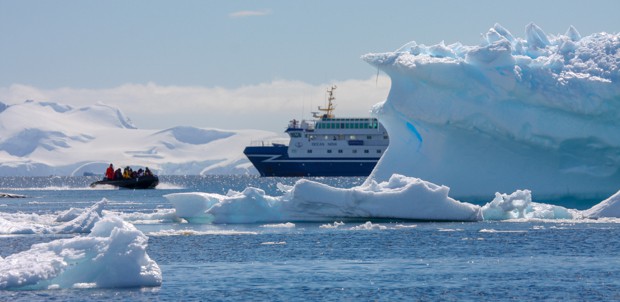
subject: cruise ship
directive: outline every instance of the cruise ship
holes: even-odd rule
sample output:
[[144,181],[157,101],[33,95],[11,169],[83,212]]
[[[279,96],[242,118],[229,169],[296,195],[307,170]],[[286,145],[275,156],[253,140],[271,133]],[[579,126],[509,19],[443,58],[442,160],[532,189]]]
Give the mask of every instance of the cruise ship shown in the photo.
[[334,114],[334,91],[337,86],[332,86],[328,91],[327,108],[318,107],[319,112],[313,112],[313,120],[291,120],[285,132],[290,136],[289,144],[259,142],[245,148],[244,153],[259,172],[261,176],[285,176],[289,177],[304,176],[368,176],[388,146],[389,140],[387,132],[377,119],[368,117],[354,118],[337,118]]

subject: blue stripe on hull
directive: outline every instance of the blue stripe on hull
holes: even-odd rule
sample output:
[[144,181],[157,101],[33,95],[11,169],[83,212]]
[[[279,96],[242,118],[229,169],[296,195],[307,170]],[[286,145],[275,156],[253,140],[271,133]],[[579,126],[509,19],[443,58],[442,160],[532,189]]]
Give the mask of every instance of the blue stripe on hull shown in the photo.
[[292,159],[288,157],[286,146],[270,147],[246,147],[244,153],[253,164],[259,172],[261,176],[368,176],[374,168],[379,158],[298,158]]

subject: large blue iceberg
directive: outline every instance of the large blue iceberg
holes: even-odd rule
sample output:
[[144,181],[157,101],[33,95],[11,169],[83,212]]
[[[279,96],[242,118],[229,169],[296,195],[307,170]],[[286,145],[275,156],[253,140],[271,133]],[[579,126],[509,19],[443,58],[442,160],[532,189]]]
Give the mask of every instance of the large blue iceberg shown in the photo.
[[603,199],[615,193],[620,187],[620,35],[600,33],[582,37],[572,25],[564,35],[548,35],[533,23],[526,27],[525,39],[513,36],[508,30],[497,24],[484,35],[480,45],[468,46],[460,44],[424,46],[412,41],[394,52],[366,54],[363,59],[391,76],[391,88],[387,99],[373,109],[390,134],[390,146],[369,179],[385,182],[395,173],[419,178],[449,187],[454,198],[481,197],[486,201],[496,192],[513,192],[519,189],[529,189],[537,199],[549,200],[568,196]]

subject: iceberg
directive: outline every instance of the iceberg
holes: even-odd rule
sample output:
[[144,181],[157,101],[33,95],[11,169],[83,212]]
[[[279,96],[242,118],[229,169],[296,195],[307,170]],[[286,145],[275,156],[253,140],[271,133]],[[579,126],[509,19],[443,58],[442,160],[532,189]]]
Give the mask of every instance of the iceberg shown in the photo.
[[62,234],[89,233],[97,222],[100,221],[103,216],[102,212],[108,203],[107,199],[103,199],[87,209],[78,209],[72,208],[54,217],[47,215],[28,214],[20,213],[0,213],[0,234]]
[[230,191],[225,195],[212,193],[190,192],[168,194],[163,196],[175,207],[174,215],[191,223],[240,224],[272,223],[266,226],[294,227],[293,222],[324,222],[337,221],[332,225],[323,225],[322,228],[336,228],[343,224],[344,220],[352,221],[382,219],[429,221],[470,221],[527,220],[550,220],[559,219],[575,221],[587,219],[610,218],[620,218],[620,191],[590,209],[582,211],[571,209],[556,205],[534,202],[530,190],[518,190],[510,194],[495,193],[495,198],[483,206],[462,202],[449,197],[449,187],[441,186],[419,179],[396,174],[387,181],[378,183],[374,180],[353,188],[336,188],[317,182],[301,179],[292,186],[279,186],[284,193],[280,196],[269,196],[261,189],[249,187],[242,192]]
[[300,180],[292,187],[279,186],[285,193],[281,196],[268,196],[263,190],[256,188],[247,188],[242,192],[229,191],[226,195],[196,192],[175,193],[164,195],[173,205],[178,216],[192,223],[266,223],[300,221],[332,221],[336,219],[391,219],[453,221],[477,221],[482,219],[479,206],[460,202],[449,197],[449,187],[440,186],[418,179],[394,174],[388,181],[379,183],[372,181],[361,186],[350,188],[337,188],[305,179]]
[[437,184],[448,186],[453,197],[488,200],[497,192],[513,192],[526,188],[539,200],[551,201],[568,195],[583,198],[601,199],[616,192],[620,181],[620,35],[604,33],[581,36],[572,25],[564,35],[549,35],[534,24],[526,25],[525,38],[516,37],[497,23],[484,35],[480,45],[468,46],[459,44],[427,46],[411,42],[393,52],[365,54],[362,59],[391,76],[391,88],[386,100],[372,109],[394,139],[370,176],[369,181],[387,181],[394,173],[419,178]]
[[96,222],[88,235],[56,240],[51,242],[35,244],[29,250],[20,252],[0,259],[0,289],[17,289],[21,290],[75,288],[108,288],[131,287],[145,287],[160,286],[162,282],[161,270],[155,261],[151,260],[146,251],[148,238],[132,225],[115,216],[107,216]]

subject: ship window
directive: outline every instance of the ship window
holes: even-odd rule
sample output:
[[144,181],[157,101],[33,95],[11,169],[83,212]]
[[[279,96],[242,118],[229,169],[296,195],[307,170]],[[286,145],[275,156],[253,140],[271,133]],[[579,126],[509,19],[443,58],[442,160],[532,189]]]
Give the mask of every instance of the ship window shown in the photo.
[[329,149],[328,148],[327,153],[332,153],[332,151],[333,150]]
[[293,132],[289,134],[291,135],[289,136],[297,138],[301,137],[301,133],[297,132]]
[[353,149],[352,151],[353,153],[357,153],[357,149]]
[[312,149],[308,149],[307,152],[308,153],[312,153]]
[[343,123],[340,124],[340,125],[343,130],[345,128],[345,124]]
[[384,139],[388,139],[390,138],[386,135],[385,137],[384,135]]
[[367,153],[365,154],[369,153],[369,150],[365,149],[367,150],[364,150],[364,153]]
[[338,152],[339,153],[343,153],[343,150],[339,149]]
[[372,136],[369,135],[368,137],[367,135],[367,139],[370,140],[372,139]]
[[381,153],[381,150],[379,149],[375,150],[378,152],[376,153]]

